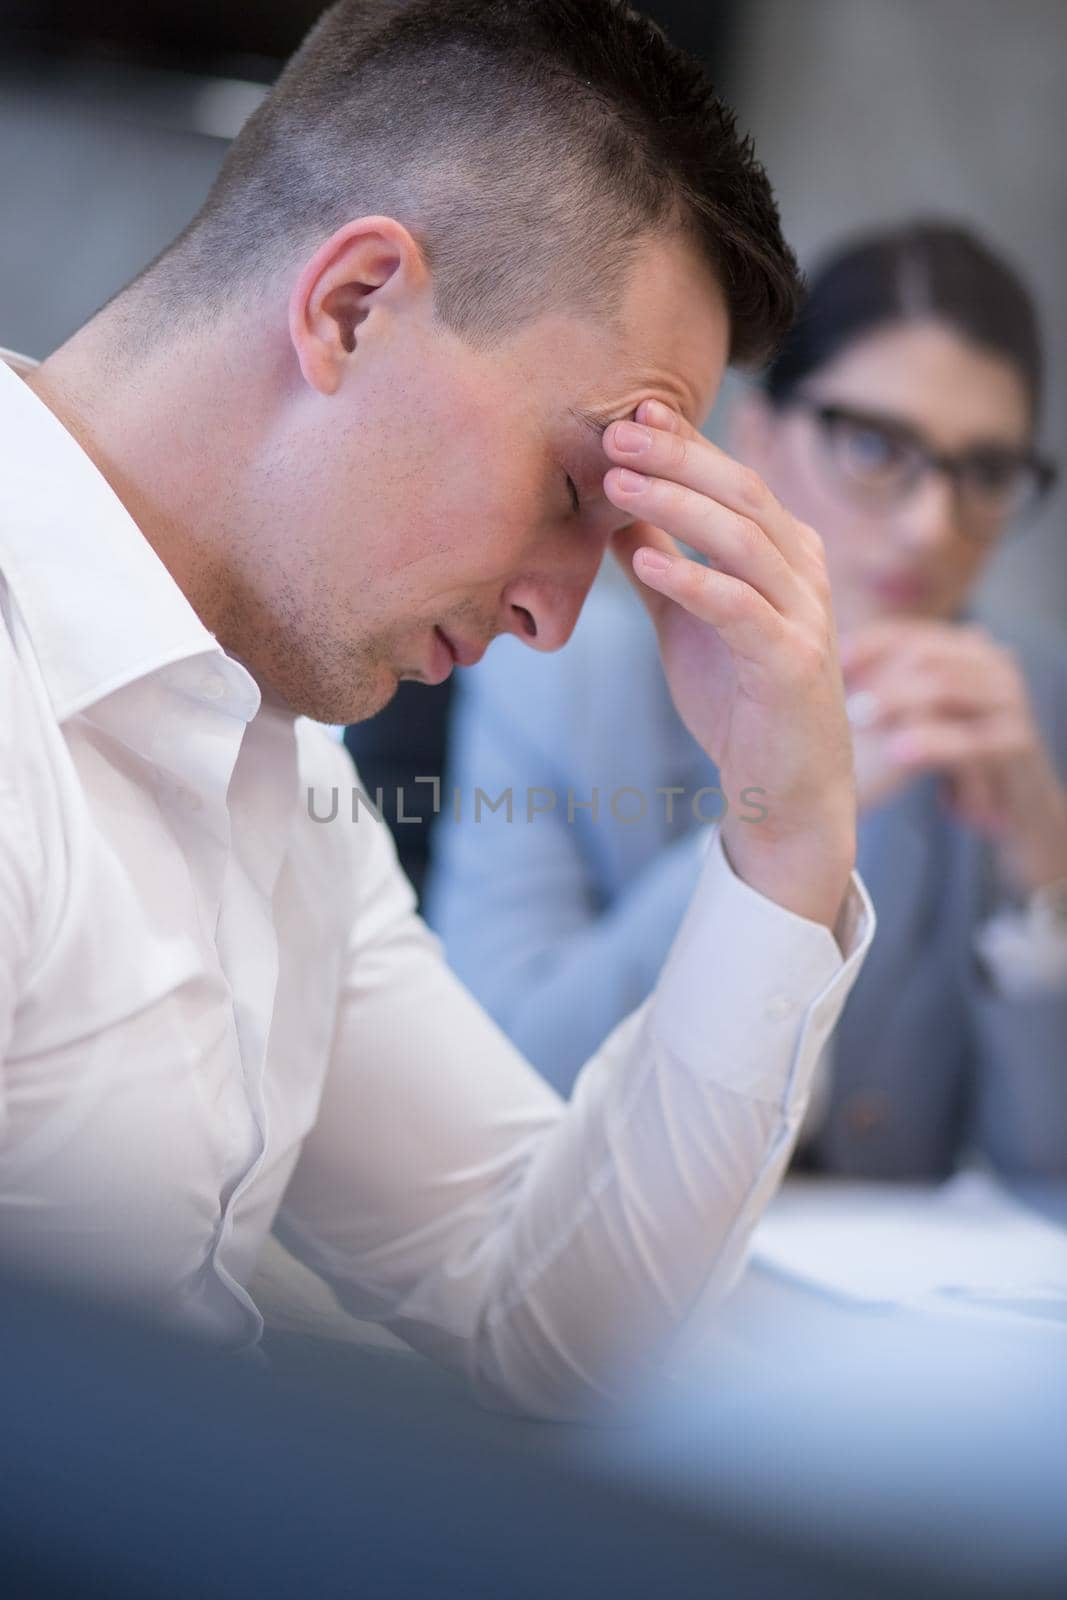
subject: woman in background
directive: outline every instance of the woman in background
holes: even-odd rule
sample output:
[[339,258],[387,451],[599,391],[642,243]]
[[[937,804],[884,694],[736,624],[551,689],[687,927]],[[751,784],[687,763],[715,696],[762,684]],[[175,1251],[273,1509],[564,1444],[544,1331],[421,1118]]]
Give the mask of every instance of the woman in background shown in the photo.
[[[736,415],[735,448],[792,511],[817,528],[826,546],[854,732],[860,816],[859,865],[878,911],[879,933],[827,1053],[802,1137],[803,1161],[823,1170],[875,1177],[938,1178],[974,1152],[1005,1173],[1062,1176],[1067,1169],[1067,654],[1060,639],[998,637],[972,619],[968,603],[991,553],[1051,487],[1055,471],[1035,451],[1042,387],[1041,348],[1032,300],[1011,269],[967,230],[924,222],[866,237],[837,253],[814,277],[805,309],[784,350]],[[446,805],[437,830],[428,909],[456,969],[528,1057],[566,1094],[591,1048],[649,992],[685,909],[710,824],[728,801],[671,707],[648,617],[626,584],[606,574],[593,592],[569,646],[528,680],[526,653],[504,639],[480,668],[462,675],[449,780],[461,794],[461,822]],[[493,800],[510,786],[514,809],[473,808],[476,788]],[[774,799],[748,800],[755,827]],[[781,1003],[769,974],[768,1015]]]

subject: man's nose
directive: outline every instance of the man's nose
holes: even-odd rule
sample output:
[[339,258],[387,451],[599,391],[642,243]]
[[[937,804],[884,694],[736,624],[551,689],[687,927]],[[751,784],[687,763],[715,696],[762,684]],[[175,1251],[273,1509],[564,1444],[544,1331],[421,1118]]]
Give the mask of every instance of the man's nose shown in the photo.
[[504,594],[505,627],[534,649],[549,652],[560,649],[568,640],[575,627],[589,584],[582,588],[541,580],[519,580],[508,587]]
[[582,560],[543,574],[524,576],[510,582],[503,593],[504,627],[532,648],[547,652],[559,650],[570,638],[601,561],[604,546],[584,552]]

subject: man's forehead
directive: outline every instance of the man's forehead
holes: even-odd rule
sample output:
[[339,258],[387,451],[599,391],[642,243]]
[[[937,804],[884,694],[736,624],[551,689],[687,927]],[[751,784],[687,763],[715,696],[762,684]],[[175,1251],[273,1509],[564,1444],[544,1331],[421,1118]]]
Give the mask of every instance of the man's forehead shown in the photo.
[[627,293],[616,318],[604,365],[573,408],[580,422],[600,432],[612,421],[631,414],[643,399],[657,399],[679,413],[698,430],[706,423],[729,358],[730,318],[725,297],[715,275],[684,235],[650,239],[632,263]]
[[644,399],[655,399],[681,414],[694,428],[702,429],[714,403],[728,359],[729,328],[725,308],[703,306],[700,314],[673,331],[658,359],[625,361],[618,372],[602,372],[594,388],[568,407],[571,416],[584,428],[600,436],[611,422],[631,416]]
[[720,374],[717,374],[706,399],[695,400],[682,394],[674,388],[652,383],[634,386],[626,400],[616,404],[592,405],[575,405],[568,407],[569,414],[583,429],[588,431],[599,440],[612,422],[631,417],[639,405],[646,399],[659,400],[679,413],[696,428],[700,429],[706,420],[715,396]]

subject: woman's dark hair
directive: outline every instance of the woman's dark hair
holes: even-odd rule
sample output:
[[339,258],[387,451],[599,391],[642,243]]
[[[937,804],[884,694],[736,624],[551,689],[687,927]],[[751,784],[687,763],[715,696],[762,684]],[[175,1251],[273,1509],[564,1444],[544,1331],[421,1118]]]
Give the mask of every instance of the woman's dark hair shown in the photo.
[[814,270],[798,320],[763,378],[764,390],[775,405],[785,404],[803,381],[864,334],[898,322],[930,319],[942,322],[967,339],[1011,363],[1025,384],[1036,423],[1042,395],[1043,367],[1038,319],[1032,296],[1013,268],[970,230],[954,224],[925,220],[860,236],[837,250]]

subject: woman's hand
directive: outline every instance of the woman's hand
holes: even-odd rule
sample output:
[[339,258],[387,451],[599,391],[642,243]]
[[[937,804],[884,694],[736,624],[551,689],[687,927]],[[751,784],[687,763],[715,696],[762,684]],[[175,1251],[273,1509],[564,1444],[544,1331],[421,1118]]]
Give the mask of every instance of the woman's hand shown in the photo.
[[965,824],[994,841],[1001,874],[1009,887],[1022,894],[1067,876],[1067,794],[1036,724],[1025,679],[1012,653],[977,625],[911,618],[892,618],[870,623],[842,641],[841,650],[853,719],[860,809],[879,804],[921,772],[942,773],[945,801]]
[[[604,449],[614,465],[603,481],[608,500],[638,519],[614,540],[616,554],[635,578],[656,626],[663,663],[676,706],[686,725],[719,769],[721,785],[731,805],[720,830],[732,867],[749,885],[798,913],[834,926],[847,888],[855,853],[855,800],[851,750],[822,545],[816,533],[787,513],[755,473],[733,461],[664,404],[645,401],[631,422],[614,422],[604,433]],[[758,788],[765,818],[745,821],[733,814],[743,788]],[[707,567],[681,554],[674,538],[705,554]]]

